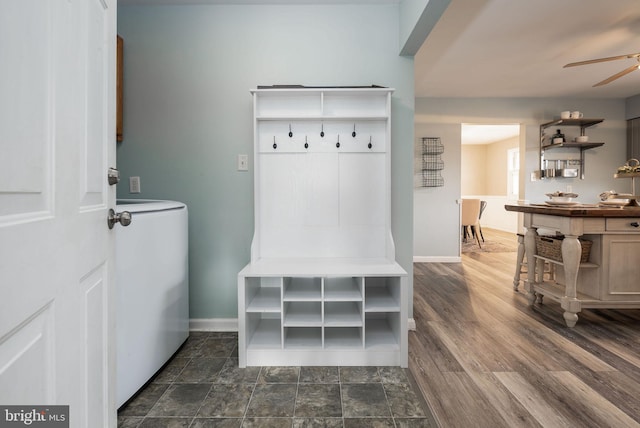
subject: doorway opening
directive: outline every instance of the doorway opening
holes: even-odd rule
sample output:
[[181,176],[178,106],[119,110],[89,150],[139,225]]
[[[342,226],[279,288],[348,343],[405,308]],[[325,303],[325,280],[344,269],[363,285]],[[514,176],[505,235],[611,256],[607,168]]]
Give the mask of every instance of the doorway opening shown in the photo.
[[461,124],[461,192],[462,198],[468,198],[479,199],[487,202],[486,207],[482,213],[481,222],[482,226],[507,232],[517,233],[518,223],[517,216],[503,208],[505,204],[518,202],[520,190],[521,125],[517,123],[513,124]]

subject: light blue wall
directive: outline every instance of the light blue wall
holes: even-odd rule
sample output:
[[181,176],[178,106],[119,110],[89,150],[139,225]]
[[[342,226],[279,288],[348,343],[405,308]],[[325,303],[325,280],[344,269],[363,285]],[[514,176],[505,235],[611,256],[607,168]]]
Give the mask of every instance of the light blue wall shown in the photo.
[[[626,137],[625,100],[598,99],[491,98],[417,98],[415,106],[416,125],[415,136],[416,141],[425,136],[440,136],[445,147],[443,158],[445,162],[445,187],[429,189],[416,189],[414,193],[414,255],[420,257],[458,257],[459,207],[455,200],[460,198],[460,167],[461,123],[494,124],[519,123],[524,125],[525,157],[525,171],[521,176],[524,181],[524,195],[519,196],[532,202],[544,202],[546,193],[558,190],[565,191],[567,185],[571,185],[573,191],[580,195],[579,200],[586,203],[597,202],[599,193],[612,189],[622,192],[630,192],[630,183],[626,180],[615,180],[613,175],[618,167],[626,162]],[[562,110],[580,110],[588,117],[605,118],[604,122],[587,130],[590,140],[605,142],[605,146],[585,151],[586,179],[550,179],[531,182],[530,173],[539,168],[539,125],[557,117]]]
[[118,9],[118,32],[124,39],[124,142],[118,146],[118,166],[124,179],[118,187],[118,197],[128,197],[128,176],[140,176],[142,193],[136,197],[179,200],[187,203],[190,213],[190,294],[191,318],[235,318],[237,314],[237,273],[250,260],[250,247],[253,231],[253,172],[236,172],[236,154],[249,154],[252,168],[252,100],[248,90],[258,85],[279,84],[335,85],[381,85],[396,88],[392,101],[392,224],[398,262],[412,275],[412,170],[414,90],[413,59],[399,56],[399,5],[257,6],[253,5],[163,6],[123,6]]

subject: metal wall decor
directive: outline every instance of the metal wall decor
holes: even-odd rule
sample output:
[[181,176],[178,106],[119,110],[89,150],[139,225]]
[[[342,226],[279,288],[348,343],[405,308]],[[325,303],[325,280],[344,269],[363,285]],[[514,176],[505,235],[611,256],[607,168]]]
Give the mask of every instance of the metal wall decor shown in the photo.
[[439,187],[444,186],[444,180],[440,173],[444,167],[444,163],[441,158],[441,155],[444,151],[444,147],[439,137],[422,137],[421,158],[421,175],[422,173],[421,187]]

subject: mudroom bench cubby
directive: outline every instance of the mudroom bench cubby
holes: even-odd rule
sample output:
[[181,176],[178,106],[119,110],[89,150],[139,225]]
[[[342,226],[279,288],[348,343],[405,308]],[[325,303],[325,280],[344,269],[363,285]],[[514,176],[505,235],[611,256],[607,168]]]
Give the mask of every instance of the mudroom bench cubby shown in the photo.
[[252,90],[254,105],[254,185],[255,227],[251,250],[251,261],[238,275],[239,366],[336,365],[380,365],[407,366],[407,273],[395,260],[395,250],[390,223],[390,110],[392,89],[377,87],[320,88],[298,87],[267,87]]

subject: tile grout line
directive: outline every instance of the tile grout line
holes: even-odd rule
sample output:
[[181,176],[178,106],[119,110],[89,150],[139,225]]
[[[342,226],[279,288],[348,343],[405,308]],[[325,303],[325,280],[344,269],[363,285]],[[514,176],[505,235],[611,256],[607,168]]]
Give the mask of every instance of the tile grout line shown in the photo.
[[[206,336],[196,348],[192,350],[189,359],[182,369],[180,370],[171,382],[169,388],[175,384],[177,379],[179,379],[181,374],[183,373],[187,366],[193,362],[194,358],[194,354],[203,346],[210,336],[206,334]],[[212,382],[211,385],[203,401],[198,408],[195,413],[191,418],[189,425],[189,427],[193,425],[195,421],[196,417],[213,386]]]
[[297,367],[298,371],[298,376],[296,384],[296,391],[294,399],[294,406],[293,413],[291,421],[291,425],[293,428],[294,419],[296,416],[297,401],[299,390],[300,382],[300,378],[302,369],[301,365]]
[[343,395],[342,382],[342,375],[341,366],[338,366],[338,381],[340,393],[341,416],[342,422],[343,428],[345,424],[344,405]]
[[392,410],[390,402],[388,397],[386,388],[384,386],[383,378],[380,373],[380,367],[376,367],[376,372],[379,378],[380,378],[380,382],[385,398],[385,402],[389,411],[394,427],[398,427],[397,426],[394,414]]
[[[193,349],[190,356],[185,358],[189,359],[184,366],[178,372],[168,383],[168,385],[164,392],[155,400],[153,404],[145,414],[142,419],[139,423],[138,426],[142,425],[149,416],[149,415],[161,399],[171,388],[171,387],[175,385],[176,381],[182,373],[191,362],[193,359],[193,355],[192,357]],[[202,343],[197,347],[202,346]],[[154,382],[152,381],[150,384]]]
[[258,381],[263,370],[263,366],[261,366],[260,369],[257,374],[256,377],[255,381],[253,382],[253,386],[252,391],[243,414],[241,422],[241,426],[243,425],[246,420],[248,410],[254,395],[257,385]]

